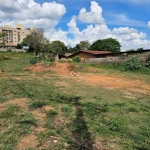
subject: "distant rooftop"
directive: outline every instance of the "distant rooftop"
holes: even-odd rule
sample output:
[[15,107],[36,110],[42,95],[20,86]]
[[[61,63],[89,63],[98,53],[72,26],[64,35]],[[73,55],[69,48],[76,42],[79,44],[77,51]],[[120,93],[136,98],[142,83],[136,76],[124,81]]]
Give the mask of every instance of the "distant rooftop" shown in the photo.
[[107,51],[101,51],[89,50],[81,50],[78,52],[83,52],[93,54],[109,54],[113,52]]

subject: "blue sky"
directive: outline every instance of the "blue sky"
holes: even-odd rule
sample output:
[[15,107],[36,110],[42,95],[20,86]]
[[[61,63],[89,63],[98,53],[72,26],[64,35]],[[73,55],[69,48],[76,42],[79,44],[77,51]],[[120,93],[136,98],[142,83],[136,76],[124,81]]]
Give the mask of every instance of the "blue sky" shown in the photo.
[[26,27],[30,27],[45,28],[45,34],[50,41],[59,40],[63,42],[68,46],[74,46],[83,40],[88,40],[91,44],[95,41],[99,39],[103,39],[111,37],[117,39],[121,43],[122,47],[122,51],[130,49],[136,49],[142,47],[146,49],[150,48],[150,0],[92,0],[54,0],[56,1],[48,0],[5,0],[5,4],[3,0],[0,0],[0,25],[10,24],[14,26],[18,23],[23,23]]

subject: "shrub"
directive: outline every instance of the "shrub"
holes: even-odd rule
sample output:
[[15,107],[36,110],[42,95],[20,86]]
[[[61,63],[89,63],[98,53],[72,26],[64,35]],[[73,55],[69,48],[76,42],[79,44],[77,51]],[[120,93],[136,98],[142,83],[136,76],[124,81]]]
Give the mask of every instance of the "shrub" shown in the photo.
[[123,63],[125,70],[134,71],[139,70],[141,67],[141,63],[140,62],[137,58],[133,57],[132,57],[128,59]]
[[70,58],[68,58],[68,62],[72,62],[73,60]]
[[37,62],[42,60],[43,58],[43,56],[35,56],[37,57],[30,58],[30,64],[36,64]]
[[79,63],[81,59],[79,56],[75,56],[72,60],[73,60],[73,62]]
[[35,109],[40,108],[46,105],[47,103],[44,101],[40,100],[38,101],[32,102],[29,107],[31,108],[29,109]]
[[108,123],[109,129],[113,131],[119,131],[124,128],[125,122],[125,120],[120,118],[111,118],[109,122]]
[[11,52],[12,51],[9,47],[7,50],[7,52]]
[[146,66],[146,67],[150,68],[150,58],[148,61],[147,59]]
[[36,64],[38,61],[37,57],[32,57],[34,58],[30,58],[30,64]]

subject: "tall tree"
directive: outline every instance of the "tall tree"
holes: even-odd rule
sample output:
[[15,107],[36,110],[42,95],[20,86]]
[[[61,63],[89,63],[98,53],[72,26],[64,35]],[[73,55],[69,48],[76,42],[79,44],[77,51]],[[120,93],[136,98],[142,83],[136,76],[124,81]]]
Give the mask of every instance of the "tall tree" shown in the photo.
[[54,42],[50,43],[50,49],[52,53],[56,53],[63,54],[66,52],[67,52],[67,48],[64,43],[58,40],[55,40],[57,41],[52,41]]
[[80,45],[81,50],[86,50],[90,47],[90,43],[87,41],[80,41],[79,45]]
[[44,29],[42,28],[36,28],[38,29],[34,29],[32,30],[30,35],[26,35],[28,36],[23,40],[22,45],[24,45],[28,46],[32,49],[33,49],[36,55],[38,55],[43,47],[44,42],[45,44],[46,39],[44,35]]
[[102,48],[107,51],[116,52],[120,52],[121,48],[121,44],[115,39],[111,38],[106,38],[108,39],[103,39],[102,42]]
[[143,47],[139,48],[135,51],[144,51]]
[[91,46],[91,48],[90,46],[91,50],[95,50],[106,51],[116,52],[120,52],[121,45],[120,44],[116,39],[110,38],[106,38],[108,39],[99,40],[95,41]]
[[80,44],[77,44],[75,47],[76,52],[80,50],[81,50],[81,48]]
[[102,39],[101,41],[100,39],[96,41],[90,46],[90,50],[101,50],[102,46]]
[[6,34],[4,33],[0,33],[0,46],[5,46],[4,39],[6,38]]

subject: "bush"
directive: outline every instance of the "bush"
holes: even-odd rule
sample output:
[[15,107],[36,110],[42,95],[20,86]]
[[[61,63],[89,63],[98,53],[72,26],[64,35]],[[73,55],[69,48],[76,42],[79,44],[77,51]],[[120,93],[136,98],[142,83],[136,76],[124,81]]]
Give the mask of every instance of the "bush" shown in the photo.
[[72,60],[74,62],[79,63],[80,61],[81,60],[79,56],[75,56]]
[[70,58],[68,58],[68,62],[72,62],[73,60]]
[[32,57],[34,58],[30,58],[30,64],[36,64],[38,61],[37,57]]
[[148,61],[147,59],[146,66],[146,67],[150,68],[150,58]]
[[8,48],[7,51],[7,52],[11,52],[12,50]]
[[141,67],[141,62],[136,58],[134,57],[132,57],[128,59],[123,63],[125,70],[134,71],[139,70],[142,66]]
[[113,131],[119,131],[123,129],[125,124],[126,124],[124,119],[118,118],[111,118],[109,122],[108,120],[109,129]]

